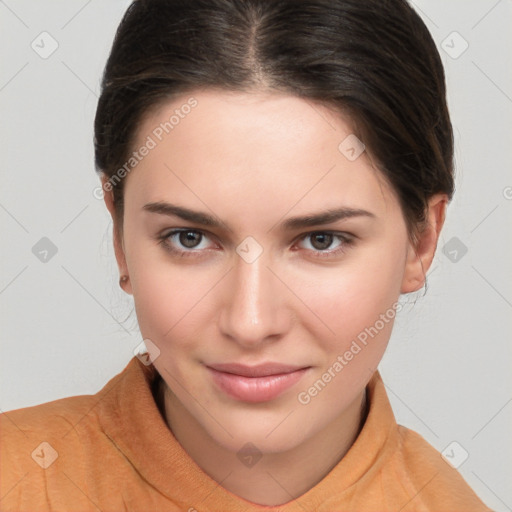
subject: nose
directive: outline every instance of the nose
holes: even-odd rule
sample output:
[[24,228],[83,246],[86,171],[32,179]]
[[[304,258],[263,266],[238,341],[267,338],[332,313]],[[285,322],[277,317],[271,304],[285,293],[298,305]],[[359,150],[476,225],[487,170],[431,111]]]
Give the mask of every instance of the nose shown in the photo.
[[219,320],[219,326],[222,333],[245,348],[259,348],[262,344],[275,341],[281,338],[291,326],[291,312],[286,306],[287,299],[286,286],[277,276],[275,270],[268,268],[268,260],[264,251],[257,260],[249,263],[236,254],[234,265],[225,284],[225,299]]

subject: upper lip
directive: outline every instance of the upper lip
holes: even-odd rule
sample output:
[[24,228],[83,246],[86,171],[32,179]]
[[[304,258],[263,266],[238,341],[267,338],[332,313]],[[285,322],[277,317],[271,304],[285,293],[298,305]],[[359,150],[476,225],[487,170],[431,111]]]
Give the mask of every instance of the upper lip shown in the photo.
[[250,377],[261,377],[289,373],[306,368],[306,366],[295,366],[274,362],[268,362],[266,363],[252,366],[236,363],[226,363],[207,365],[208,367],[221,372]]

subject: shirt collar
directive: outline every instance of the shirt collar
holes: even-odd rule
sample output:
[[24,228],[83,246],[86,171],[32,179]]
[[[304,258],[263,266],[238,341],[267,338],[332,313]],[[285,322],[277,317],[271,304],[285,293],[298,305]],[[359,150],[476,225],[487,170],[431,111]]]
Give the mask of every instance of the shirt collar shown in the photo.
[[358,492],[364,492],[365,482],[371,482],[382,466],[395,450],[398,442],[397,424],[378,369],[373,373],[366,387],[368,414],[358,437],[343,458],[318,484],[295,500],[276,507],[257,505],[235,495],[222,487],[202,470],[181,446],[168,427],[154,399],[157,381],[161,378],[153,364],[147,366],[134,356],[123,371],[111,379],[97,394],[99,419],[104,432],[148,483],[182,510],[216,510],[221,506],[223,512],[249,510],[296,512],[307,510],[328,510],[341,505],[345,492],[349,504],[350,488],[358,483]]

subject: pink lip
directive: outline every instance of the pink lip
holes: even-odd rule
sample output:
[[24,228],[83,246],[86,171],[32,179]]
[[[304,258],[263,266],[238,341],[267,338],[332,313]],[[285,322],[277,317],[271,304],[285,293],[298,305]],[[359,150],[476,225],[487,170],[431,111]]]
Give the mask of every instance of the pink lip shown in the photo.
[[262,402],[274,399],[299,381],[310,367],[301,367],[285,365],[278,363],[268,363],[256,366],[247,366],[235,363],[233,364],[219,364],[207,366],[214,381],[222,391],[236,399],[248,402]]

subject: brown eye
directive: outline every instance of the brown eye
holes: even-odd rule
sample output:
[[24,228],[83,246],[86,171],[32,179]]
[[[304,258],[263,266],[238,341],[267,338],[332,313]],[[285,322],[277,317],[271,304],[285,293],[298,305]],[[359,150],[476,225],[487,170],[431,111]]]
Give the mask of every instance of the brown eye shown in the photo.
[[184,247],[191,249],[196,248],[197,244],[201,242],[202,238],[202,234],[196,231],[181,231],[179,234],[179,243]]
[[305,234],[301,237],[301,242],[302,248],[317,258],[330,258],[342,255],[347,249],[353,245],[354,241],[354,236],[348,233],[326,232],[312,232]]
[[177,229],[158,236],[159,243],[168,251],[173,254],[182,257],[199,257],[205,254],[206,250],[211,249],[211,242],[209,247],[208,244],[209,237],[202,232],[202,231],[190,229]]
[[328,249],[331,245],[334,237],[331,233],[325,233],[319,232],[321,233],[314,233],[310,235],[311,244],[315,249],[320,250],[324,250]]

